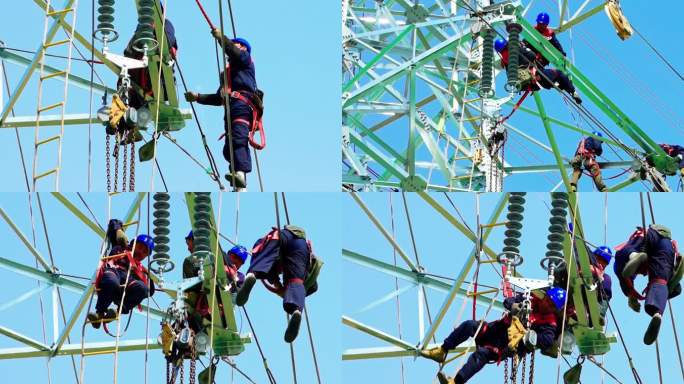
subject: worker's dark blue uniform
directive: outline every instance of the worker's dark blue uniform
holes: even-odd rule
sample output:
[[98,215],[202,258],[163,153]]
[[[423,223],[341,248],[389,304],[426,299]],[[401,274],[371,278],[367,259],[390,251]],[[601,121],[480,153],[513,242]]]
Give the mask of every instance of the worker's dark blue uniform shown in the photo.
[[[233,43],[226,39],[225,44],[225,50],[229,63],[229,85],[224,84],[224,73],[221,74],[221,85],[215,94],[200,94],[197,103],[218,106],[223,106],[223,97],[229,90],[237,91],[253,101],[256,96],[257,86],[255,75],[255,67],[250,53],[246,50],[240,50]],[[250,128],[253,123],[253,115],[250,106],[244,102],[235,98],[230,98],[230,104],[231,132],[235,164],[231,164],[231,170],[249,173],[252,169],[251,158],[248,141]],[[224,158],[229,162],[231,162],[228,134],[226,131],[226,139],[223,149]]]
[[590,151],[596,156],[601,156],[603,151],[602,146],[602,141],[601,141],[591,136],[584,139],[584,148],[586,151]]
[[675,258],[675,250],[671,239],[662,232],[651,226],[646,233],[645,242],[645,251],[648,256],[648,264],[649,286],[646,297],[645,307],[645,311],[650,315],[657,313],[663,314],[668,297],[668,289],[667,284],[673,273]]
[[[537,74],[537,83],[542,87],[546,89],[551,89],[557,82],[559,88],[571,94],[575,93],[576,90],[572,82],[565,73],[559,70],[550,68],[542,68],[538,71],[542,72]],[[521,45],[519,51],[518,59],[519,67],[529,67],[533,65],[538,58],[534,51],[525,45]],[[509,55],[508,46],[500,52],[502,64],[504,68],[507,68],[509,63]],[[539,88],[533,84],[532,86],[533,90],[537,90]]]
[[[469,357],[467,361],[459,371],[455,378],[457,383],[465,382],[482,369],[487,363],[500,361],[502,358],[506,358],[508,339],[508,335],[507,331],[511,321],[506,318],[487,323],[483,323],[482,327],[475,340],[477,348]],[[480,321],[468,320],[462,323],[452,331],[442,344],[442,349],[446,351],[453,349],[470,338],[475,336],[480,325]]]
[[649,287],[646,295],[645,310],[650,315],[657,313],[663,314],[669,295],[667,284],[673,274],[676,252],[672,241],[664,231],[659,230],[660,226],[649,226],[644,238],[640,230],[634,233],[626,243],[620,247],[616,253],[614,270],[619,279],[621,288],[624,294],[629,297],[640,297],[633,285],[636,275],[626,278],[622,277],[622,273],[631,253],[636,252],[645,252],[648,257],[647,262],[638,273],[649,274]]
[[303,311],[307,294],[304,286],[304,282],[309,267],[311,255],[306,239],[299,236],[286,227],[277,232],[279,239],[271,236],[272,232],[266,237],[258,240],[254,246],[250,267],[247,273],[253,273],[257,279],[265,279],[271,281],[279,281],[279,273],[283,273],[283,284],[285,288],[283,299],[283,309],[290,314],[297,310]]
[[[155,290],[153,279],[148,279],[149,283],[149,288],[139,277],[136,273],[132,272],[128,273],[128,265],[127,261],[123,259],[116,262],[117,266],[107,265],[103,265],[103,271],[97,282],[97,296],[96,311],[99,313],[105,313],[112,303],[120,304],[123,295],[123,304],[120,313],[125,314],[129,313],[131,309],[140,304],[144,299],[153,295]],[[126,248],[116,246],[110,252],[110,256],[122,253]],[[125,280],[128,274],[128,282]],[[123,287],[125,287],[125,296],[124,291]]]

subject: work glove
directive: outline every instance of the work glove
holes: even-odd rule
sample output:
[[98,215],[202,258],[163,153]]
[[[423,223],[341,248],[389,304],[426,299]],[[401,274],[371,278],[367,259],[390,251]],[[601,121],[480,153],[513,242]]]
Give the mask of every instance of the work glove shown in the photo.
[[508,328],[507,332],[508,336],[508,348],[515,351],[519,343],[523,338],[527,332],[522,323],[517,317],[513,317],[511,324]]
[[681,168],[680,171],[680,176],[683,177],[684,177],[684,168]]
[[215,28],[211,30],[212,37],[213,36],[216,40],[220,40],[223,39],[224,35],[223,35],[222,31],[217,28]]
[[116,127],[125,113],[128,108],[117,94],[113,95],[111,107],[109,111],[109,123],[111,127]]
[[522,310],[523,304],[521,303],[513,303],[510,309],[510,313],[513,315],[517,315]]
[[628,300],[628,304],[631,309],[638,313],[641,309],[641,305],[637,298],[633,297],[629,297]]
[[187,92],[184,94],[185,96],[186,101],[191,102],[196,102],[199,98],[199,94],[194,92]]

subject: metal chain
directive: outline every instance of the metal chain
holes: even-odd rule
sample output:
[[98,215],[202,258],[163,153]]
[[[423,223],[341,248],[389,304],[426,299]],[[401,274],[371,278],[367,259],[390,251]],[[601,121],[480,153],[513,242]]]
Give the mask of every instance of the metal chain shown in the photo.
[[130,150],[131,148],[131,152],[130,157],[131,155],[130,164],[130,174],[129,191],[134,192],[135,190],[135,165],[136,159],[135,154],[135,141],[133,141],[132,140]]
[[117,192],[118,190],[118,184],[119,154],[119,144],[118,133],[116,137],[115,135],[115,140],[114,144],[115,144],[113,152],[114,162],[115,160],[114,173],[114,188],[113,192]]
[[105,150],[106,164],[106,172],[107,192],[110,193],[111,191],[111,184],[110,163],[110,135],[106,134]]
[[128,170],[127,172],[128,166],[128,157],[127,144],[122,144],[124,145],[120,148],[123,152],[123,160],[122,164],[123,168],[122,173],[122,192],[126,192],[127,190],[127,178]]
[[527,355],[525,354],[522,359],[522,363],[521,378],[520,382],[521,384],[525,384],[526,375],[526,371]]
[[529,384],[533,384],[534,382],[534,369],[535,357],[536,351],[533,351],[530,358],[530,363],[529,380]]
[[517,379],[518,364],[519,362],[517,356],[518,355],[514,355],[512,359],[511,376],[511,383],[514,384],[516,383]]
[[184,361],[185,360],[181,359],[180,368],[180,384],[183,384],[184,382]]
[[504,361],[504,383],[502,384],[508,384],[509,382],[509,360],[507,357]]
[[167,384],[171,384],[170,381],[170,375],[171,363],[169,362],[167,362],[166,367],[166,382]]
[[195,354],[193,354],[190,363],[190,375],[189,384],[195,384],[195,380],[196,376],[195,372],[196,370],[196,358]]

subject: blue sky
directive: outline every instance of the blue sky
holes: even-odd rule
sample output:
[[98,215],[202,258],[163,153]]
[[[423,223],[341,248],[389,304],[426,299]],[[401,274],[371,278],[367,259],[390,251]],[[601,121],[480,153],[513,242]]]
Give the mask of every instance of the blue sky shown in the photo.
[[[684,97],[684,84],[648,47],[636,34],[626,41],[619,39],[604,12],[600,11],[568,32],[559,33],[558,38],[578,69],[657,143],[682,143],[684,136],[684,119],[678,101]],[[645,2],[622,2],[622,7],[628,20],[682,73],[682,54],[677,45],[670,42],[673,32],[671,23],[658,21],[657,13]],[[505,147],[505,160],[514,166],[555,165],[555,157],[512,130]],[[523,190],[548,191],[561,181],[558,172],[516,174],[504,180],[504,189],[510,191]],[[585,120],[573,115],[577,113],[564,103],[555,90],[541,90],[539,93],[549,116],[589,131],[595,128]],[[549,141],[541,120],[536,116],[518,111],[506,122],[547,146]],[[378,131],[381,138],[399,152],[404,153],[407,141],[406,128],[407,119],[403,118]],[[562,154],[570,160],[581,137],[579,133],[553,124],[553,129]],[[533,3],[526,19],[533,24],[538,12],[545,11],[551,15],[551,27],[558,26],[558,2],[552,0],[522,1],[524,5]],[[610,130],[629,146],[637,147],[625,133],[583,94],[584,106]],[[418,80],[417,100],[434,95],[423,80]],[[675,13],[684,10],[683,2],[670,0],[658,3]],[[503,88],[505,77],[505,72],[497,78],[497,99],[507,95]],[[434,119],[440,108],[435,101],[424,108],[424,112]],[[592,191],[595,187],[588,176],[580,181],[580,191]],[[369,127],[386,118],[373,114],[362,121]],[[416,155],[419,160],[428,161],[431,157],[423,144]],[[604,145],[604,161],[617,161],[621,160]],[[434,170],[431,180],[436,183],[447,184],[441,172]],[[521,106],[537,110],[534,98],[528,97]],[[459,174],[467,172],[470,167],[470,162],[459,162]],[[569,12],[573,15],[582,2],[568,2]],[[649,189],[637,182],[624,190],[631,191]],[[402,90],[406,86],[403,76],[394,83],[396,90]],[[381,75],[392,69],[393,65],[385,66],[377,65],[377,72]],[[606,178],[618,174],[621,169],[609,169],[604,171]],[[450,121],[446,127],[452,135],[457,136],[457,130]],[[511,112],[512,105],[502,107],[502,117]],[[622,177],[615,180],[606,180],[609,187],[626,178]],[[597,2],[590,2],[585,11],[597,6]],[[619,152],[623,160],[630,160],[623,150]],[[371,163],[371,167],[380,173],[380,165]],[[670,185],[674,189],[677,178],[670,178]],[[369,62],[374,53],[363,57],[364,62]],[[391,41],[396,35],[386,35],[387,42]],[[477,98],[475,89],[468,100]],[[446,28],[449,35],[456,34],[451,28]],[[502,24],[498,31],[507,35]],[[429,7],[437,2],[422,2]],[[433,46],[439,42],[433,39],[429,42]],[[427,174],[427,170],[418,168],[422,174]],[[411,42],[409,33],[404,42]],[[366,14],[374,17],[374,10]],[[440,144],[443,151],[445,145],[443,140]],[[436,76],[431,79],[442,83]],[[363,85],[370,80],[366,76]],[[394,4],[392,9],[401,7]],[[390,61],[380,61],[384,65]]]
[[[406,194],[420,259],[427,272],[455,278],[474,245],[416,194]],[[395,336],[399,333],[395,300],[390,300],[369,310],[364,307],[395,291],[395,283],[392,277],[344,260],[343,273],[362,283],[346,285],[342,305],[343,314]],[[593,243],[614,246],[624,241],[637,225],[641,223],[638,194],[614,193],[608,195],[608,231],[604,234],[604,193],[580,193],[580,209],[587,239]],[[658,382],[654,346],[647,347],[641,342],[649,317],[643,313],[637,314],[630,310],[614,278],[612,307],[644,384]],[[525,260],[520,271],[527,277],[545,279],[546,273],[538,265],[545,250],[549,215],[547,205],[550,201],[548,194],[534,193],[527,196],[521,251]],[[350,196],[343,199],[344,224],[343,246],[348,249],[392,264],[392,248]],[[399,358],[343,361],[343,374],[346,382],[365,381],[400,382],[401,367]],[[680,374],[669,314],[666,310],[660,338],[664,382],[678,382]],[[684,229],[680,216],[671,208],[678,205],[681,198],[673,194],[654,194],[653,198],[656,222],[669,226],[675,239],[681,240]],[[418,343],[417,290],[414,286],[400,296],[402,338],[411,343]],[[425,359],[404,358],[406,383],[430,382],[437,372],[437,364]],[[457,297],[436,334],[439,343],[459,321],[458,313],[465,304],[462,321],[472,317],[472,299]],[[392,194],[397,241],[413,260],[413,251],[400,194]],[[633,382],[621,344],[612,344],[612,350],[604,357],[608,368],[624,383]],[[361,198],[387,229],[392,229],[388,194],[363,194]],[[343,349],[389,346],[390,345],[356,330],[342,326]],[[452,194],[452,199],[471,228],[476,228],[475,194]],[[538,382],[555,383],[557,361],[537,354],[535,375]],[[475,378],[474,383],[502,382],[503,368],[489,365]],[[486,222],[499,198],[499,194],[480,195],[481,221]],[[488,265],[483,265],[479,281],[481,285],[498,286],[501,280]],[[588,361],[584,366],[583,383],[600,383],[600,371]],[[503,245],[503,227],[494,230],[486,245],[499,252]],[[433,317],[441,305],[444,295],[428,289],[427,297]],[[679,324],[684,306],[680,297],[672,301]],[[457,214],[442,194],[432,194],[452,215]],[[615,332],[615,324],[609,320],[607,332]],[[499,313],[492,311],[487,319],[493,320],[499,317]],[[487,307],[478,307],[478,317],[484,315]],[[457,368],[453,362],[446,370],[452,374]],[[400,289],[410,284],[400,279]],[[638,281],[638,288],[645,285],[645,278]],[[406,266],[398,256],[398,265]],[[606,376],[605,383],[614,382]],[[472,270],[466,280],[472,280]],[[568,367],[562,362],[562,372]]]
[[[334,382],[339,375],[340,333],[331,331],[331,324],[338,324],[340,295],[339,259],[341,222],[338,200],[340,196],[335,194],[291,193],[286,196],[292,222],[305,228],[316,252],[326,263],[320,277],[320,290],[307,301],[320,369],[325,382]],[[100,241],[94,233],[49,195],[42,195],[52,250],[57,265],[63,273],[89,277],[97,266]],[[271,368],[278,382],[292,382],[289,349],[282,339],[285,326],[285,317],[280,299],[259,286],[254,290],[247,308]],[[275,224],[273,194],[241,194],[238,239],[249,247]],[[180,280],[182,259],[188,255],[184,240],[189,228],[189,220],[183,194],[171,194],[171,257],[178,267],[164,277],[168,281]],[[0,322],[5,326],[42,341],[41,320],[38,296],[0,312]],[[46,359],[0,360],[0,368],[7,381],[47,382]],[[30,239],[32,235],[26,194],[2,194],[0,198],[0,205]],[[298,376],[301,383],[314,382],[314,368],[305,327],[303,323],[299,337],[294,344]],[[143,383],[144,352],[120,353],[118,383]],[[4,240],[2,257],[28,265],[34,265],[33,258],[4,221],[0,225],[0,235]],[[0,295],[0,303],[4,304],[37,286],[33,280],[0,268],[0,275],[5,287]],[[258,383],[267,382],[256,346],[253,342],[235,359],[239,367]],[[110,378],[113,371],[113,355],[87,357],[86,366],[86,382],[95,382],[105,377]],[[224,194],[220,231],[230,238],[235,238],[236,194]],[[58,357],[50,364],[53,382],[75,382],[69,357]],[[149,351],[148,383],[164,383],[165,364],[160,350]],[[84,198],[101,224],[107,225],[107,197],[103,194],[83,194]],[[123,217],[134,197],[130,194],[112,197],[112,215]],[[125,339],[145,338],[145,316],[135,315]],[[49,344],[52,335],[50,290],[43,292]],[[38,250],[47,258],[48,252],[35,205]],[[102,332],[88,327],[85,341],[92,342],[113,340]],[[62,291],[68,316],[78,297],[76,293]],[[218,382],[231,382],[228,366],[224,364],[219,367]],[[19,347],[19,343],[3,336],[0,340],[0,348]],[[147,206],[143,201],[140,233],[147,230]],[[163,309],[170,302],[165,295],[158,293],[152,296]],[[81,319],[72,334],[72,343],[81,343]],[[243,316],[235,315],[242,332],[249,332],[249,326]],[[156,337],[160,329],[157,321],[150,320],[150,337]],[[77,195],[67,194],[70,200],[85,211]],[[212,194],[212,201],[217,217],[219,200],[218,194]],[[245,379],[236,374],[234,383],[246,383]],[[134,236],[135,228],[129,228],[128,237]],[[225,249],[229,244],[222,240],[222,245]]]
[[[340,125],[338,76],[339,70],[340,12],[338,3],[308,0],[294,5],[284,2],[260,1],[232,1],[238,35],[248,38],[252,45],[258,84],[264,90],[266,107],[264,122],[269,144],[259,154],[265,191],[329,191],[339,189],[339,129]],[[179,61],[189,88],[202,93],[213,93],[219,87],[213,39],[206,23],[194,1],[169,1],[168,17],[175,25],[179,48]],[[158,160],[170,190],[215,190],[216,186],[201,168],[165,138],[159,147]],[[13,3],[11,15],[0,27],[0,38],[7,47],[34,50],[39,46],[43,35],[43,11],[30,0]],[[62,191],[83,191],[87,189],[88,133],[87,126],[66,126],[63,153]],[[21,191],[25,190],[14,129],[3,129],[0,133],[0,147],[4,166],[14,171],[6,173],[6,190]],[[198,105],[199,118],[221,173],[227,172],[227,164],[221,154],[222,143],[216,140],[223,131],[222,108]],[[132,2],[119,1],[116,5],[115,25],[121,37],[109,46],[113,53],[120,53],[135,29],[137,16]],[[104,128],[93,124],[92,131],[93,192],[106,190],[104,156]],[[184,129],[172,136],[204,165],[208,165],[195,122],[189,119]],[[27,87],[16,108],[17,115],[35,115],[38,83],[34,78]],[[89,101],[88,90],[70,87],[67,113],[87,113]],[[91,32],[90,1],[81,1],[77,18],[77,30],[87,38]],[[33,128],[21,128],[21,137],[30,174],[33,155]],[[151,165],[137,164],[137,190],[150,190]],[[39,169],[48,169],[56,160],[56,153],[46,147],[40,152]],[[219,24],[218,1],[203,1],[204,7],[215,25]],[[17,83],[25,68],[6,63],[11,88]],[[109,86],[115,87],[116,76],[100,64],[96,70]],[[85,63],[74,61],[72,73],[89,79],[91,70]],[[57,98],[62,90],[62,83],[54,80],[48,83],[46,94]],[[251,190],[259,191],[255,168],[249,186]],[[39,183],[39,190],[53,190],[52,180]],[[154,190],[164,190],[158,174],[154,182]],[[65,59],[50,59],[47,64],[63,66]],[[93,102],[94,112],[101,106],[100,96],[95,95]],[[227,4],[223,2],[227,31],[229,27]],[[44,135],[56,134],[57,130],[49,127]],[[180,107],[189,109],[190,105],[183,100]],[[178,91],[182,94],[182,85],[178,77]],[[89,59],[90,54],[79,47]],[[27,23],[35,27],[26,28]]]

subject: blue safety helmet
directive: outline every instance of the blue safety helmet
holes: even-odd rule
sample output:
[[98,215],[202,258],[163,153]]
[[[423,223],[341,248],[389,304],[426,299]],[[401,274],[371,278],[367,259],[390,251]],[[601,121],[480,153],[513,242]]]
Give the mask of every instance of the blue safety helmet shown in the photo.
[[603,134],[601,132],[597,131],[593,131],[592,134],[599,137],[603,137]]
[[188,234],[185,238],[186,240],[193,239],[194,239],[193,231],[191,229]]
[[233,254],[240,258],[241,259],[243,263],[248,259],[249,253],[245,247],[241,245],[237,245],[233,247],[228,251],[228,254]]
[[544,12],[542,12],[537,15],[536,22],[539,24],[548,25],[550,21],[550,17],[548,13]]
[[241,44],[242,45],[246,47],[248,52],[251,54],[251,46],[249,42],[246,39],[242,38],[234,38],[236,39],[232,39],[232,42]]
[[506,39],[498,38],[495,40],[494,47],[497,52],[501,52],[507,46],[508,42]]
[[563,308],[565,304],[567,293],[564,289],[557,287],[552,287],[547,291],[547,295],[559,310]]
[[613,254],[611,248],[607,246],[598,246],[593,252],[593,254],[599,257],[609,264],[613,256]]
[[137,236],[136,241],[137,243],[141,243],[145,245],[148,249],[151,254],[155,247],[154,241],[152,237],[146,234],[141,234]]

